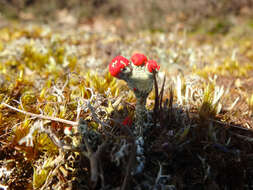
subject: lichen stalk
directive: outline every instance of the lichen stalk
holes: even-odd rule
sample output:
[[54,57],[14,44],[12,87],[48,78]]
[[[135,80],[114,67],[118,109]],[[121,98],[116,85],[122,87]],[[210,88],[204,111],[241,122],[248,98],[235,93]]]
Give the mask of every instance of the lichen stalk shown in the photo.
[[135,135],[139,136],[143,136],[143,122],[145,121],[146,115],[146,106],[145,108],[146,102],[146,97],[136,97],[137,99],[136,106],[136,110],[135,114],[136,118],[136,123],[135,132],[134,130]]

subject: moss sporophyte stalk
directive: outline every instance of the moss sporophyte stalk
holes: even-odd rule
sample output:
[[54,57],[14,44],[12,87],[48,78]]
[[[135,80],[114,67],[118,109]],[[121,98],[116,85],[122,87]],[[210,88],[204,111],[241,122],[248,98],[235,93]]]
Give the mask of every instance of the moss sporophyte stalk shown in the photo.
[[157,73],[160,68],[155,60],[148,60],[146,56],[142,54],[137,53],[132,56],[130,60],[124,57],[119,55],[112,59],[111,63],[109,65],[109,71],[111,75],[126,82],[131,90],[133,90],[137,100],[136,105],[136,110],[135,114],[136,120],[134,133],[138,136],[143,136],[143,124],[145,120],[145,115],[146,110],[145,106],[146,104],[146,100],[153,87],[153,72]]

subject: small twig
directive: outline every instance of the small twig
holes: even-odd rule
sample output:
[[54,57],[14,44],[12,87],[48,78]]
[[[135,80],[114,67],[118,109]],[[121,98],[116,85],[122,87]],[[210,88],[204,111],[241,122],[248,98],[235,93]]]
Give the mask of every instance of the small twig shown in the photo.
[[171,123],[172,122],[172,118],[174,114],[173,109],[173,102],[174,96],[172,86],[170,86],[169,92],[170,90],[169,103],[169,123]]
[[[105,141],[100,145],[98,147],[95,153],[94,150],[93,152],[91,145],[90,147],[90,143],[88,141],[88,137],[86,132],[82,133],[82,139],[84,142],[86,150],[82,150],[81,153],[86,157],[87,157],[90,163],[90,172],[91,174],[90,179],[92,184],[91,185],[93,189],[96,187],[98,180],[98,176],[100,176],[102,184],[103,186],[104,180],[102,166],[100,160],[100,156],[102,152],[107,145],[107,141]],[[81,119],[79,123],[81,125],[85,124],[85,121]]]
[[80,152],[80,149],[77,147],[71,146],[73,145],[68,145],[64,143],[60,140],[58,138],[50,129],[50,128],[47,129],[43,127],[43,125],[42,121],[38,121],[38,122],[34,124],[32,128],[31,128],[29,133],[19,141],[19,144],[21,144],[25,142],[27,143],[27,146],[33,146],[33,143],[32,136],[35,131],[36,130],[40,130],[38,131],[43,132],[47,134],[49,138],[53,141],[55,145],[59,147],[60,149],[65,150],[69,150],[77,152]]
[[171,85],[169,89],[170,93],[170,95],[169,99],[170,97],[169,102],[169,108],[172,109],[173,107],[173,100],[174,98],[173,89]]
[[[83,139],[87,149],[87,152],[83,151],[82,153],[89,159],[90,163],[90,167],[91,177],[90,177],[92,184],[92,188],[95,188],[97,184],[99,173],[100,175],[102,180],[103,180],[103,174],[101,173],[102,171],[102,166],[100,166],[99,158],[103,150],[107,145],[107,141],[105,141],[98,147],[96,152],[93,152],[91,147],[89,143],[88,142],[86,135]],[[100,173],[99,172],[100,169]]]
[[59,140],[57,136],[49,129],[42,128],[44,129],[40,131],[47,133],[45,134],[48,134],[49,138],[53,141],[55,145],[64,150],[70,150],[76,152],[80,152],[80,148],[69,145],[66,144]]
[[44,115],[31,113],[26,111],[22,110],[19,109],[9,105],[5,103],[3,103],[1,104],[11,109],[24,114],[27,115],[38,118],[48,120],[59,122],[74,126],[78,126],[78,122],[71,121],[59,118],[52,117],[50,116],[46,116]]
[[80,117],[81,109],[82,111],[82,106],[80,104],[80,100],[78,100],[77,111],[76,121],[79,121]]
[[181,93],[182,83],[180,76],[178,75],[176,79],[176,85],[177,99],[178,104],[181,105],[183,104],[182,95]]
[[96,113],[95,112],[94,107],[91,106],[90,102],[88,102],[87,105],[91,112],[92,116],[92,117],[96,122],[100,124],[104,127],[108,127],[111,128],[111,126],[106,123],[103,122],[99,119],[98,118]]
[[239,101],[240,97],[237,97],[235,101],[230,105],[232,106],[228,106],[230,107],[224,109],[225,111],[229,111],[233,109],[237,103]]
[[[103,189],[105,186],[105,181],[103,173],[104,173],[103,170],[102,166],[103,165],[99,164],[99,167],[100,175],[99,174],[101,181],[101,188]],[[100,164],[101,163],[100,159],[99,158],[99,162]]]
[[83,136],[85,137],[83,138],[87,151],[88,152],[83,152],[85,156],[89,158],[93,153],[92,149],[89,143],[88,144],[87,136]]
[[162,107],[162,102],[164,91],[166,78],[164,74],[164,77],[161,89],[159,96],[160,101],[159,103],[160,105],[159,106],[161,110]]
[[233,133],[231,131],[231,134],[235,135],[237,137],[249,142],[253,142],[253,138],[245,136],[239,134]]
[[159,166],[159,170],[155,181],[155,186],[160,184],[159,183],[159,182],[161,178],[165,178],[170,179],[170,175],[164,175],[163,172],[163,165],[158,161]]
[[[102,184],[104,184],[104,180],[103,171],[100,158],[101,154],[106,146],[108,145],[107,141],[105,141],[100,145],[99,146],[97,150],[93,155],[93,164],[95,164],[99,167],[97,169],[99,170],[99,175],[102,181]],[[91,166],[91,173],[93,176],[98,175],[98,173],[95,173],[95,172]],[[91,160],[90,161],[91,163],[90,163],[92,167],[92,158]],[[92,175],[91,178],[92,180]],[[97,184],[97,181],[96,182]]]
[[153,117],[154,125],[155,127],[156,125],[156,119],[158,115],[159,101],[158,88],[157,79],[156,81],[156,76],[155,72],[153,72],[153,76],[155,89],[155,98],[154,113]]
[[239,129],[247,131],[253,132],[253,130],[251,129],[249,129],[235,125],[227,123],[224,123],[220,121],[212,119],[208,119],[208,120],[219,124],[225,126],[227,126]]
[[54,173],[55,169],[57,169],[62,165],[58,165],[54,170],[50,170],[50,171],[47,176],[46,179],[46,180],[42,187],[39,188],[42,190],[46,189],[49,183],[49,180],[53,173]]
[[164,119],[163,120],[164,116],[164,111],[162,107],[162,102],[164,90],[166,78],[164,75],[164,77],[161,89],[159,96],[159,100],[160,98],[159,103],[159,114],[160,120],[159,118],[160,124],[160,126],[164,126],[164,121],[163,123]]

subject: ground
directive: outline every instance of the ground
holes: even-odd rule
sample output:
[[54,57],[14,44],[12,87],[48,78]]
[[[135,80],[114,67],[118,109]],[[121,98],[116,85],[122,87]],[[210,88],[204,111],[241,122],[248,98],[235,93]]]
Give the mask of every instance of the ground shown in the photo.
[[[188,31],[183,29],[176,29],[171,31],[141,30],[135,32],[123,31],[122,26],[123,21],[118,19],[106,20],[100,17],[91,23],[64,23],[44,24],[36,22],[17,22],[3,18],[0,30],[0,182],[1,188],[18,189],[168,189],[253,189],[253,171],[252,147],[253,137],[253,87],[253,39],[252,26],[249,22],[240,20],[225,33],[219,32]],[[143,125],[147,128],[144,137],[145,168],[142,172],[134,175],[129,171],[135,168],[134,136],[130,133],[134,127],[135,96],[125,83],[111,76],[108,72],[108,66],[113,57],[120,54],[128,58],[136,52],[143,53],[150,59],[156,60],[161,67],[157,77],[158,89],[152,91],[147,102],[147,120]],[[91,155],[95,155],[99,166],[97,179],[93,180]],[[90,148],[81,139],[79,129],[82,125]],[[90,155],[81,153],[72,147],[81,147]],[[59,145],[55,139],[61,140],[67,148]],[[166,76],[165,86],[161,85]],[[124,122],[128,116],[130,122]],[[78,123],[81,118],[84,124]],[[12,108],[18,108],[22,113]],[[43,119],[41,115],[49,117]]]

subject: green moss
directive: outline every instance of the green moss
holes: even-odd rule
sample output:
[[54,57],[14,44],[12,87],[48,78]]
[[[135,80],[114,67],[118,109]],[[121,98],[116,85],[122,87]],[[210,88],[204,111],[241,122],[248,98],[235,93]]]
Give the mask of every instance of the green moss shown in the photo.
[[194,72],[198,75],[206,79],[208,78],[208,76],[216,74],[217,75],[228,76],[243,77],[247,77],[249,72],[250,73],[253,69],[253,65],[250,63],[239,63],[238,61],[232,60],[230,59],[232,58],[226,58],[222,63],[218,65],[210,64],[204,67],[205,68],[198,69],[194,68]]
[[52,141],[48,136],[46,133],[36,133],[33,135],[37,138],[35,138],[34,148],[37,149],[42,152],[46,152],[46,154],[53,155],[57,154],[59,150],[58,148]]
[[210,118],[214,118],[219,112],[221,108],[221,104],[219,103],[220,101],[219,93],[220,91],[222,96],[223,92],[222,94],[222,88],[220,88],[214,83],[210,83],[206,85],[205,85],[204,89],[203,100],[202,104],[200,107],[199,111],[199,115],[202,120],[206,120]]
[[40,188],[46,181],[46,180],[49,176],[49,173],[52,168],[53,168],[54,164],[54,157],[50,157],[48,158],[47,158],[44,162],[42,167],[40,168],[35,168],[34,166],[33,177],[33,188],[36,189]]
[[22,59],[27,67],[32,70],[40,70],[45,67],[45,66],[49,64],[49,60],[50,56],[48,53],[44,54],[36,51],[35,47],[34,47],[31,45],[25,45],[24,47],[24,51],[22,55]]

